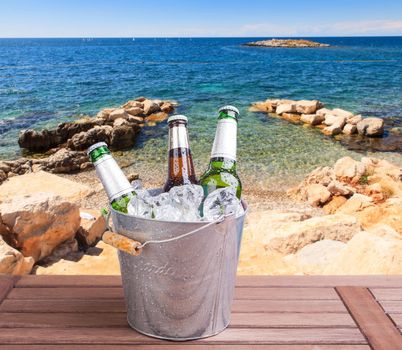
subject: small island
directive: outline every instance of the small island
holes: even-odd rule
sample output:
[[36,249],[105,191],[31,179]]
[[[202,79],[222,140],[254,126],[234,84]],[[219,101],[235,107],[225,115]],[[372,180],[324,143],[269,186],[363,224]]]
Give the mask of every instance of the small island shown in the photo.
[[246,43],[243,45],[247,46],[270,47],[293,48],[300,48],[323,47],[328,47],[331,45],[327,44],[321,43],[303,39],[273,39],[269,40],[264,40]]

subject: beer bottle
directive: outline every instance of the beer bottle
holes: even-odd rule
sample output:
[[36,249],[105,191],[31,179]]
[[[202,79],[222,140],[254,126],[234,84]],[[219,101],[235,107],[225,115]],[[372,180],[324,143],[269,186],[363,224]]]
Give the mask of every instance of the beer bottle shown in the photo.
[[194,184],[198,183],[195,174],[193,162],[188,140],[187,123],[187,117],[183,115],[174,115],[168,118],[169,136],[169,145],[168,176],[163,189],[167,193],[172,187],[189,184]]
[[111,154],[106,143],[104,142],[100,142],[93,145],[88,149],[87,153],[95,167],[97,175],[99,178],[107,194],[111,207],[116,210],[127,214],[127,206],[131,198],[137,195],[136,194],[126,177]]
[[236,190],[236,195],[240,200],[242,189],[241,182],[237,174],[236,167],[237,128],[237,118],[239,114],[238,109],[232,106],[225,106],[219,109],[219,113],[218,122],[209,165],[207,170],[202,176],[200,180],[200,185],[203,187],[205,196],[207,195],[216,189],[227,187],[234,187]]

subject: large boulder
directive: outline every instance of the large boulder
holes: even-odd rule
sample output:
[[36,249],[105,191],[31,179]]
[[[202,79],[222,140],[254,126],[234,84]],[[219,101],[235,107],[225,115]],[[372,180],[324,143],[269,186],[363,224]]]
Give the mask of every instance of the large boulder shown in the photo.
[[364,163],[355,160],[350,157],[342,157],[335,163],[334,168],[335,174],[337,178],[343,180],[347,182],[349,181],[356,182],[365,174],[366,168]]
[[22,253],[10,246],[4,241],[0,234],[0,274],[18,275],[22,275],[29,274],[31,271],[35,261],[32,257],[24,257]]
[[323,122],[326,125],[330,126],[334,125],[338,126],[342,129],[346,123],[346,117],[329,114],[327,114]]
[[388,235],[382,237],[366,232],[362,232],[357,234],[351,239],[343,250],[339,254],[328,269],[324,272],[327,274],[378,274],[382,275],[395,274],[402,275],[402,240]]
[[346,124],[343,129],[342,132],[347,135],[351,135],[356,133],[357,132],[357,128],[356,125],[352,124]]
[[126,111],[126,110],[122,108],[119,108],[114,110],[109,114],[108,119],[109,121],[113,121],[119,118],[128,119],[129,115]]
[[317,100],[298,100],[300,101],[296,101],[296,112],[303,114],[314,114],[317,110],[319,106],[319,101]]
[[143,101],[143,109],[145,114],[148,115],[154,113],[159,112],[161,109],[158,103],[157,103],[152,100],[147,99]]
[[92,189],[87,186],[67,179],[44,171],[40,171],[35,173],[28,173],[24,175],[12,177],[8,181],[1,185],[0,196],[0,204],[7,201],[15,196],[34,196],[39,192],[46,190],[47,192],[64,198],[70,202],[79,203],[84,198],[94,193]]
[[336,116],[342,117],[346,119],[352,118],[353,117],[353,113],[350,112],[339,108],[336,108],[332,110],[332,114]]
[[87,131],[76,134],[70,139],[69,139],[67,144],[70,149],[75,150],[86,150],[90,146],[98,142],[105,142],[109,144],[111,135],[113,128],[107,124],[102,126],[97,126]]
[[290,254],[295,253],[306,245],[325,239],[335,240],[343,242],[347,242],[357,233],[361,231],[361,226],[357,219],[353,216],[341,214],[335,214],[316,217],[299,222],[287,222],[275,229],[269,227],[260,227],[265,234],[262,243],[268,249],[276,251],[282,254]]
[[318,206],[325,203],[329,200],[331,196],[331,192],[324,186],[320,184],[312,184],[307,187],[307,200],[311,206]]
[[313,125],[317,125],[322,123],[325,118],[326,117],[315,114],[302,114],[300,120],[305,123]]
[[136,125],[130,126],[132,125],[121,125],[113,128],[110,137],[109,146],[112,150],[123,149],[128,148],[133,146],[135,142],[135,135],[140,131],[140,127]]
[[19,135],[18,143],[21,148],[30,149],[28,150],[41,152],[42,151],[46,151],[53,147],[55,147],[62,142],[61,135],[54,131],[50,131],[46,129],[39,131],[29,129],[27,130],[22,130]]
[[295,103],[280,103],[282,104],[278,104],[278,105],[276,108],[276,114],[280,115],[283,113],[295,113],[296,111],[296,107]]
[[31,256],[37,261],[47,256],[61,243],[74,237],[80,225],[80,216],[78,206],[65,200],[64,198],[55,195],[51,193],[40,192],[30,196],[14,196],[0,204],[1,220],[10,232],[3,237],[7,242],[17,248],[26,256]]
[[91,165],[88,156],[85,151],[74,151],[63,148],[58,151],[40,163],[40,168],[46,171],[57,173],[70,173],[75,172],[89,168]]
[[381,136],[384,132],[384,120],[380,118],[374,117],[369,117],[371,118],[366,118],[357,123],[357,130],[359,134],[369,136]]

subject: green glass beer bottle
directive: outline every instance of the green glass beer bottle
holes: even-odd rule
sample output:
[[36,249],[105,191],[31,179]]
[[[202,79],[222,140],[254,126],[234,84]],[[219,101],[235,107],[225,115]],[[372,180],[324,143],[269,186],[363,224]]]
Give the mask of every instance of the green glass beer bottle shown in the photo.
[[130,201],[136,194],[131,185],[111,154],[106,143],[104,142],[100,142],[89,147],[87,153],[96,170],[97,175],[101,182],[107,194],[111,207],[117,211],[127,213],[127,206]]
[[200,185],[203,187],[205,196],[207,195],[216,189],[227,187],[234,187],[236,190],[236,195],[239,199],[241,198],[242,186],[236,170],[236,158],[237,136],[237,118],[239,114],[238,109],[232,106],[225,106],[219,109],[219,113],[218,122],[209,165],[207,170],[202,176],[200,180]]

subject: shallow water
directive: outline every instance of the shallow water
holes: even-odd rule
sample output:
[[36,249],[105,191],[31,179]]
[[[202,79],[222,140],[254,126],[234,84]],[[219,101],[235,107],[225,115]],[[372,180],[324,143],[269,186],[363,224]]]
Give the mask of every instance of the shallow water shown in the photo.
[[[343,154],[358,158],[363,154],[349,151],[338,142],[323,136],[316,130],[290,124],[284,121],[247,111],[251,102],[268,98],[321,99],[330,107],[340,107],[365,115],[393,117],[397,124],[402,124],[402,37],[385,38],[322,38],[316,40],[334,45],[330,48],[298,49],[245,47],[240,44],[254,39],[227,38],[222,39],[94,39],[90,41],[78,39],[0,39],[0,158],[12,158],[20,155],[17,143],[18,130],[30,127],[38,128],[55,126],[61,121],[74,119],[80,114],[94,114],[102,107],[117,106],[134,97],[142,95],[149,97],[176,100],[181,104],[177,111],[189,117],[190,141],[198,174],[205,170],[214,135],[217,108],[225,104],[233,104],[239,107],[241,114],[239,122],[239,170],[250,186],[277,188],[295,181],[318,165],[331,164]],[[144,129],[133,150],[122,156],[121,162],[139,171],[148,179],[162,179],[166,171],[167,124],[162,124]],[[378,153],[374,156],[387,158],[402,165],[402,156],[398,153]]]

